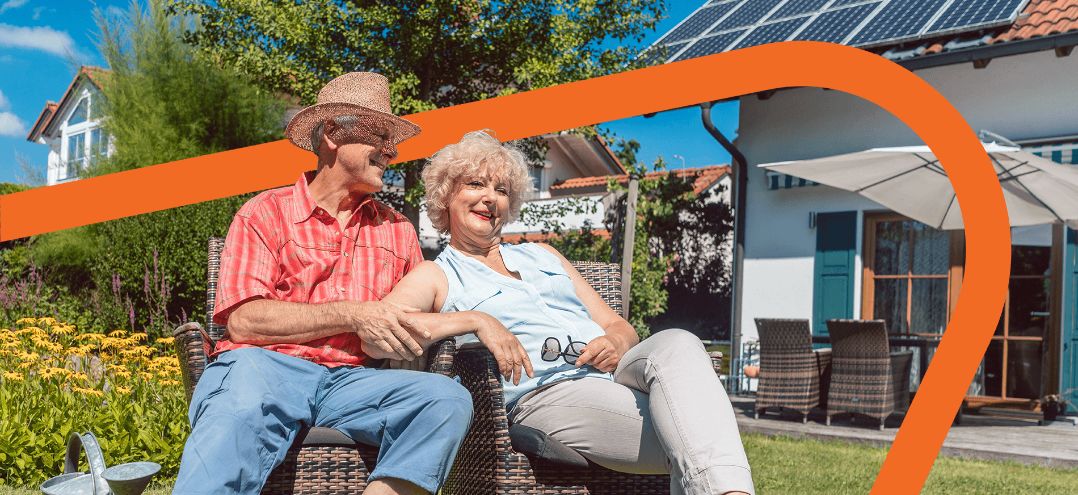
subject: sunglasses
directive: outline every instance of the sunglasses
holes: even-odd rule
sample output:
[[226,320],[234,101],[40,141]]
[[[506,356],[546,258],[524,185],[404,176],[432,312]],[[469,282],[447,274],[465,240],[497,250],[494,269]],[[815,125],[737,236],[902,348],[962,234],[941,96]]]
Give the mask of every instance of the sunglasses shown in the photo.
[[571,336],[567,336],[568,345],[563,353],[562,346],[558,338],[552,337],[548,337],[544,342],[541,354],[541,360],[549,362],[557,361],[560,356],[567,364],[574,365],[576,361],[582,353],[586,344],[583,342],[572,340]]

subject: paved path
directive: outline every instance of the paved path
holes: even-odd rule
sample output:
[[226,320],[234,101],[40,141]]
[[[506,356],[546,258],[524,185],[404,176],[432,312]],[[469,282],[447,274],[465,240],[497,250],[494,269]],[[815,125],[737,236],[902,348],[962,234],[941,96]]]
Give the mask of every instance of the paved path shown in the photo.
[[[941,451],[942,455],[990,460],[1004,460],[1045,466],[1078,468],[1078,428],[1068,422],[1056,422],[1043,426],[1031,421],[997,418],[965,414],[961,425],[952,425]],[[826,440],[839,440],[885,447],[890,445],[900,425],[901,415],[893,415],[887,423],[887,429],[879,431],[878,424],[867,418],[859,418],[851,423],[848,414],[832,418],[832,426],[825,426],[823,414],[819,412],[810,415],[808,423],[802,425],[799,414],[770,412],[758,420],[753,419],[753,397],[732,397],[741,431],[773,436],[779,435]]]

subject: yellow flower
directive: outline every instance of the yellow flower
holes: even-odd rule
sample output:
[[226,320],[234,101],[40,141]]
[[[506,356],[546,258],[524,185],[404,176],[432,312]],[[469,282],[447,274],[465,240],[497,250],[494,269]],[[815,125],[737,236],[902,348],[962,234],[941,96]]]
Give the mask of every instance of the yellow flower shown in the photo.
[[132,373],[128,370],[126,368],[122,368],[124,369],[114,371],[115,375],[120,377],[127,378],[131,377]]
[[3,377],[8,380],[15,381],[23,381],[25,376],[21,373],[15,372],[8,372],[3,372]]
[[73,326],[68,325],[64,324],[58,324],[50,327],[51,333],[55,335],[68,335],[74,333],[75,330]]
[[165,345],[171,345],[174,343],[175,339],[174,337],[165,337],[163,338],[159,338],[154,341],[158,344]]
[[32,317],[24,317],[16,321],[16,324],[20,325],[30,323],[36,323],[37,319]]
[[145,341],[148,339],[148,335],[145,333],[135,333],[130,336],[130,338],[137,342],[140,341]]
[[74,391],[85,395],[89,395],[99,397],[101,397],[105,394],[101,391],[96,389],[88,388],[84,388],[75,386],[76,387],[72,387],[73,392]]
[[111,337],[117,338],[124,337],[127,335],[127,331],[118,329],[108,333],[108,336]]
[[85,333],[87,334],[82,334],[75,336],[76,339],[81,340],[103,340],[107,337],[103,334],[99,333]]
[[105,338],[101,343],[101,348],[104,349],[117,348],[124,347],[126,343],[124,339],[109,337],[111,338]]
[[155,376],[151,373],[143,371],[141,371],[138,373],[141,378],[145,380],[152,380]]
[[131,393],[132,389],[129,387],[120,386],[116,386],[114,390],[119,393],[122,394],[127,394]]
[[36,323],[40,325],[54,325],[58,323],[56,319],[51,317],[40,317],[42,318],[37,318]]
[[179,381],[175,380],[168,379],[166,380],[162,380],[158,383],[162,386],[173,386],[178,385],[181,383]]

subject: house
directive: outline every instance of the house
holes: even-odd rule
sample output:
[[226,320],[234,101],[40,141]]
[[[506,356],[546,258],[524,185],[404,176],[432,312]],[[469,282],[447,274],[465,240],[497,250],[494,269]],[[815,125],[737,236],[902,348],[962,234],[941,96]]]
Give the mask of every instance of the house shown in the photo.
[[[567,230],[590,226],[593,233],[608,238],[612,235],[606,228],[604,220],[607,210],[617,204],[615,194],[608,192],[608,183],[614,180],[626,186],[630,178],[623,173],[615,175],[571,178],[549,186],[549,198],[532,200],[527,206],[540,208],[559,202],[570,203],[582,213],[573,212],[558,218]],[[668,286],[667,311],[648,322],[655,328],[680,328],[688,330],[705,339],[728,335],[729,317],[726,305],[714,304],[714,296],[689,287]],[[731,246],[728,229],[702,232],[698,229],[683,233],[681,245],[688,246],[691,253],[676,253],[695,263],[722,263],[720,279],[708,284],[725,291],[729,284],[729,268],[726,262],[731,259]],[[691,181],[694,193],[710,203],[719,202],[730,204],[730,169],[728,165],[712,165],[646,173],[645,179],[653,179],[666,174],[672,174]],[[542,223],[516,222],[505,227],[503,241],[512,243],[525,242],[541,242],[549,239],[553,234],[544,231]]]
[[[740,96],[740,126],[735,145],[747,158],[748,178],[745,247],[740,327],[745,339],[756,337],[755,317],[810,318],[814,334],[826,334],[825,320],[832,318],[885,319],[892,334],[938,337],[945,328],[962,287],[965,242],[962,231],[938,231],[898,215],[861,196],[759,169],[758,164],[823,157],[875,148],[924,144],[904,123],[873,104],[841,92],[814,88],[790,88]],[[782,18],[807,2],[772,0],[753,4],[764,9],[752,26],[773,34],[794,25],[772,41],[814,39],[859,46],[895,61],[931,84],[965,117],[973,130],[988,130],[1016,142],[1028,150],[1063,163],[1078,164],[1078,58],[1070,56],[1078,40],[1078,0],[1037,0],[992,3],[1015,11],[1000,11],[1002,22],[965,26],[940,24],[949,19],[982,15],[988,2],[973,0],[935,3],[936,13],[923,11],[931,2],[821,2],[805,22]],[[1074,289],[1078,273],[1078,235],[1058,225],[1012,229],[1012,268],[1009,295],[994,336],[968,392],[967,404],[1028,407],[1044,395],[1058,393],[1078,405],[1078,295]],[[670,44],[670,60],[751,46],[749,30],[717,32],[748,1],[709,2],[698,11],[713,14],[697,38]],[[845,14],[861,16],[849,32],[832,40],[811,31],[814,21],[830,14],[833,21]],[[910,18],[924,22],[891,41],[873,42],[871,27],[900,31]],[[672,31],[683,30],[692,22],[685,21]]]
[[102,127],[101,116],[102,95],[101,90],[102,79],[108,71],[99,67],[82,66],[58,102],[48,101],[31,129],[26,140],[48,146],[49,150],[47,162],[46,184],[52,185],[78,179],[89,161],[96,156],[108,156],[113,150],[108,136]]

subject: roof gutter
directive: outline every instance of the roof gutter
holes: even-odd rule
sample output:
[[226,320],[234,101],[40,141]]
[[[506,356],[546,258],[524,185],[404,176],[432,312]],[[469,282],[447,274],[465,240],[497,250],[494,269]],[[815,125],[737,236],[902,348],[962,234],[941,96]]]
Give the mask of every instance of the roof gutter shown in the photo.
[[943,52],[937,54],[920,56],[906,60],[895,61],[910,71],[928,68],[970,62],[1062,48],[1078,45],[1078,30],[1065,33],[1018,41],[1006,42],[973,48]]
[[712,102],[700,103],[702,122],[705,128],[712,136],[731,156],[731,164],[730,168],[732,189],[731,194],[734,207],[734,220],[733,255],[731,275],[731,314],[730,318],[731,344],[730,372],[727,379],[727,389],[732,393],[739,392],[740,379],[738,379],[740,366],[742,289],[744,257],[744,240],[746,220],[747,162],[744,154],[718,130],[712,121],[711,114]]

